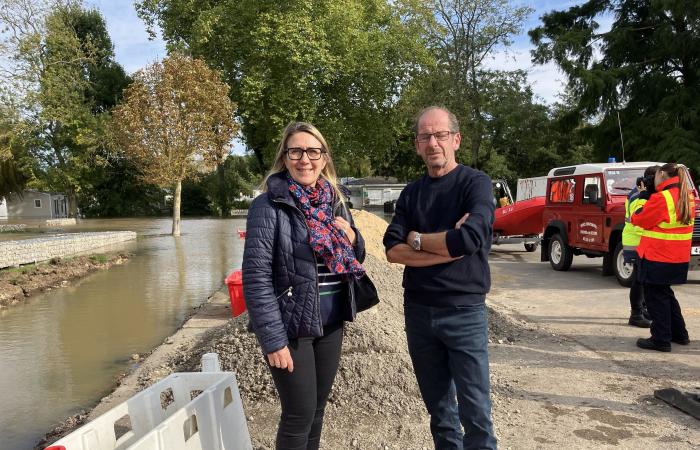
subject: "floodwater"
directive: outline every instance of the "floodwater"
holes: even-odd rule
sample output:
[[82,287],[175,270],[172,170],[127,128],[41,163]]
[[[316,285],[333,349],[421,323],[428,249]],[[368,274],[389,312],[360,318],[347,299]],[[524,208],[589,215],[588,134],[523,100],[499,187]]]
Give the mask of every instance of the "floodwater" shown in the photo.
[[132,367],[131,355],[149,352],[181,325],[189,311],[222,286],[225,276],[241,263],[244,241],[238,239],[237,228],[245,229],[245,218],[223,219],[186,219],[182,221],[182,237],[170,237],[171,218],[154,219],[83,220],[77,227],[66,227],[66,231],[137,231],[138,240],[121,247],[136,253],[126,264],[93,274],[69,286],[44,293],[23,304],[0,310],[0,449],[6,450],[30,450],[40,438],[63,418],[94,405],[113,388],[117,378]]

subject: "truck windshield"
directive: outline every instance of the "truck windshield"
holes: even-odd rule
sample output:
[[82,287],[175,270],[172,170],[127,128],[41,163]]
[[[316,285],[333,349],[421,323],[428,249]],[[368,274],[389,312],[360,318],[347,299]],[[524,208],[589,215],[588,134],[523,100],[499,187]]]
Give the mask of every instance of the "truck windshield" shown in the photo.
[[643,176],[645,168],[629,168],[631,169],[613,170],[609,170],[605,171],[606,186],[608,194],[617,195],[626,195],[635,187],[637,178]]

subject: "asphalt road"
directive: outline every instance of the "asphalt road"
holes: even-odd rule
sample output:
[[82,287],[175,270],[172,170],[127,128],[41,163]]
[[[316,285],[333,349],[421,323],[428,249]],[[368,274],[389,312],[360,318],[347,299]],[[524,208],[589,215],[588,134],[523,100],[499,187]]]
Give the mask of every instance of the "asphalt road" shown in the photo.
[[654,390],[669,387],[696,394],[700,393],[700,272],[690,272],[688,284],[674,287],[685,318],[691,341],[687,346],[673,345],[671,353],[642,350],[634,345],[638,337],[649,337],[649,330],[629,326],[629,289],[620,286],[614,276],[602,277],[602,259],[576,256],[569,272],[555,272],[548,262],[539,262],[540,252],[527,253],[521,245],[494,246],[490,258],[493,284],[487,301],[497,311],[511,317],[524,331],[515,333],[514,342],[497,342],[490,348],[492,383],[500,398],[508,404],[496,408],[495,420],[500,426],[500,448],[644,448],[683,449],[700,447],[700,429],[698,420],[653,397]]
[[[526,253],[521,245],[500,245],[493,248],[490,259],[494,274],[494,289],[522,290],[524,295],[512,298],[502,305],[529,322],[544,324],[572,337],[582,344],[592,349],[606,351],[637,351],[634,343],[638,337],[648,337],[649,331],[627,325],[630,311],[629,300],[629,289],[621,287],[614,276],[602,276],[602,258],[588,258],[584,256],[575,256],[571,269],[564,272],[554,271],[548,262],[540,262],[540,252]],[[682,309],[691,340],[691,346],[673,345],[674,359],[694,364],[700,379],[700,296],[700,271],[691,271],[688,284],[673,287]]]

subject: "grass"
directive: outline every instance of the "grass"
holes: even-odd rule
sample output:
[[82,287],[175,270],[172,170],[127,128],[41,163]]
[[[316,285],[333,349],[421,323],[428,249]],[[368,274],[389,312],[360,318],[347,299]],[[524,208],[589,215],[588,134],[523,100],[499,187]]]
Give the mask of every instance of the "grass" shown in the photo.
[[107,263],[108,259],[107,255],[103,254],[93,254],[95,255],[90,255],[89,258],[90,260],[96,263],[103,264]]
[[17,267],[9,267],[1,270],[0,273],[4,272],[7,273],[11,273],[18,272],[22,274],[25,274],[32,271],[36,270],[38,264],[34,263],[30,263],[32,264],[29,264]]
[[[59,265],[68,263],[71,261],[76,259],[78,256],[70,256],[59,258],[54,258],[48,261],[37,263],[32,263],[16,267],[11,267],[0,269],[0,274],[10,274],[15,273],[23,275],[36,271],[39,266],[44,266],[49,264],[54,265]],[[94,254],[88,256],[88,259],[95,264],[106,264],[109,260],[109,256],[106,254]],[[17,280],[16,276],[14,279]]]

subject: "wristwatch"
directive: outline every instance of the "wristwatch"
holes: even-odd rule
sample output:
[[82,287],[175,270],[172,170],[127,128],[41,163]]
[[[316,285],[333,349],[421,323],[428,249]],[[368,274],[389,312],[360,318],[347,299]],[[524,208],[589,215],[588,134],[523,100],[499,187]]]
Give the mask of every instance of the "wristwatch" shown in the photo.
[[416,251],[420,251],[421,249],[421,234],[416,232],[413,239],[411,246]]

